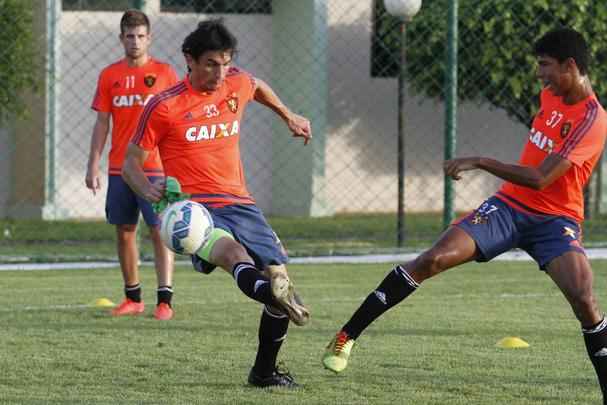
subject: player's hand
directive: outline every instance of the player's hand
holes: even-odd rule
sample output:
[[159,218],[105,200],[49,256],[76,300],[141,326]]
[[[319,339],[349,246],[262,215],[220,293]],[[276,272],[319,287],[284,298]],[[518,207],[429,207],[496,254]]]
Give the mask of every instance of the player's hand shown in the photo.
[[304,138],[304,145],[307,145],[312,138],[312,133],[310,121],[306,118],[297,114],[292,113],[286,122],[288,126],[294,137],[300,137]]
[[101,189],[101,183],[100,179],[99,170],[96,168],[89,168],[87,171],[85,178],[85,183],[87,188],[93,191],[93,195],[96,195],[96,192]]
[[166,182],[165,178],[154,179],[154,181],[148,184],[150,185],[145,189],[143,193],[143,197],[148,201],[155,203],[159,201],[163,198],[166,186]]
[[476,157],[472,157],[470,158],[460,158],[448,160],[444,161],[443,167],[445,174],[455,180],[460,180],[461,178],[460,173],[466,171],[473,170],[477,169],[480,159]]

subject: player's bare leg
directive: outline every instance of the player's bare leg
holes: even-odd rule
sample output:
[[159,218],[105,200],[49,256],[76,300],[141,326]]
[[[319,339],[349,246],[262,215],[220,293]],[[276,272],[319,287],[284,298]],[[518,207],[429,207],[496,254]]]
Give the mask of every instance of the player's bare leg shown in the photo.
[[136,225],[116,225],[117,245],[117,249],[123,278],[125,285],[134,285],[139,284],[138,265],[139,256],[136,241]]
[[174,254],[165,246],[160,237],[159,230],[157,227],[150,227],[150,235],[154,249],[154,259],[158,284],[158,286],[167,285],[172,285],[173,278],[174,258]]
[[379,285],[365,300],[349,320],[329,343],[323,357],[323,365],[328,369],[337,373],[343,371],[347,366],[351,351],[358,336],[376,319],[391,308],[401,302],[416,290],[421,282],[457,265],[476,259],[477,249],[474,240],[464,231],[452,225],[431,248],[420,255],[415,259],[403,265],[396,265]]
[[403,265],[403,266],[415,281],[420,284],[427,279],[439,274],[444,271],[475,259],[477,255],[476,243],[466,232],[456,226],[452,226],[446,230],[435,244],[428,250],[419,255],[417,258]]
[[150,236],[153,244],[154,252],[154,258],[157,281],[157,305],[154,313],[154,317],[159,320],[170,320],[173,316],[173,311],[171,303],[173,293],[172,280],[173,282],[174,255],[164,244],[161,239],[158,227],[152,226],[150,229]]
[[141,297],[141,289],[138,271],[138,264],[139,256],[136,241],[136,231],[137,225],[131,224],[124,224],[122,225],[116,225],[117,249],[119,259],[124,282],[124,286],[126,298],[120,305],[112,310],[112,315],[117,316],[141,314],[145,308]]
[[595,369],[603,395],[604,403],[607,403],[607,321],[599,310],[593,291],[593,275],[590,264],[586,256],[580,252],[570,251],[551,261],[547,267],[547,273],[561,290],[571,306],[576,317],[580,322],[588,355]]

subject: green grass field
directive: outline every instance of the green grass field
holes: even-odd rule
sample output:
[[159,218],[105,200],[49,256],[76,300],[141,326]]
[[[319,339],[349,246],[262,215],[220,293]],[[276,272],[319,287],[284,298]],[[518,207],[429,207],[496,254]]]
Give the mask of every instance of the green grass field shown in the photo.
[[[116,302],[121,298],[121,278],[118,269],[1,272],[2,290],[0,297],[0,404],[450,404],[600,404],[599,392],[591,364],[587,359],[579,327],[564,299],[548,278],[532,264],[498,262],[483,265],[471,264],[427,282],[416,294],[384,316],[361,337],[353,353],[350,369],[336,376],[321,368],[320,358],[327,341],[389,269],[391,265],[292,265],[289,271],[314,314],[310,325],[302,328],[292,326],[280,357],[304,387],[294,391],[253,389],[246,385],[246,377],[255,354],[260,306],[241,294],[228,274],[218,271],[208,277],[181,266],[175,274],[175,319],[162,324],[151,317],[152,305],[148,306],[144,317],[113,319],[92,304],[96,298],[106,297]],[[607,261],[595,261],[595,290],[606,309]],[[504,336],[519,336],[532,345],[527,349],[499,349],[494,344]],[[155,301],[153,269],[143,268],[144,298],[151,305]]]

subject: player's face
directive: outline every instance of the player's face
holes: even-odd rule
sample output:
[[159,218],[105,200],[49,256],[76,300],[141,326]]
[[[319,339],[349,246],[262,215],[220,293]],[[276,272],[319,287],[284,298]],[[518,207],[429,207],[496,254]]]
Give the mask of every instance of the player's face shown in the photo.
[[573,79],[571,63],[567,60],[563,62],[559,62],[557,59],[548,56],[540,55],[537,59],[538,64],[537,71],[537,76],[542,82],[545,88],[549,88],[555,95],[561,96],[568,92],[571,87]]
[[120,40],[123,45],[126,57],[130,59],[135,60],[147,56],[149,47],[151,43],[151,36],[146,26],[142,25],[141,26],[131,27],[127,27],[125,31],[120,34]]
[[232,50],[226,51],[209,51],[205,52],[196,60],[186,54],[186,60],[191,71],[190,76],[190,80],[194,88],[201,91],[214,91],[222,84],[225,79],[227,72],[231,65],[232,61]]

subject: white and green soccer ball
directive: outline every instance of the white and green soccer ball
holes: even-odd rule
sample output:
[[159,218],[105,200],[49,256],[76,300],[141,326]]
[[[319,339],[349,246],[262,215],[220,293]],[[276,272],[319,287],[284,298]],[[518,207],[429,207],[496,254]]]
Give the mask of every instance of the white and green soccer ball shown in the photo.
[[169,205],[161,214],[161,219],[160,236],[165,245],[172,251],[178,254],[188,255],[196,253],[207,241],[213,229],[213,221],[210,214],[202,204],[188,200],[184,200]]

